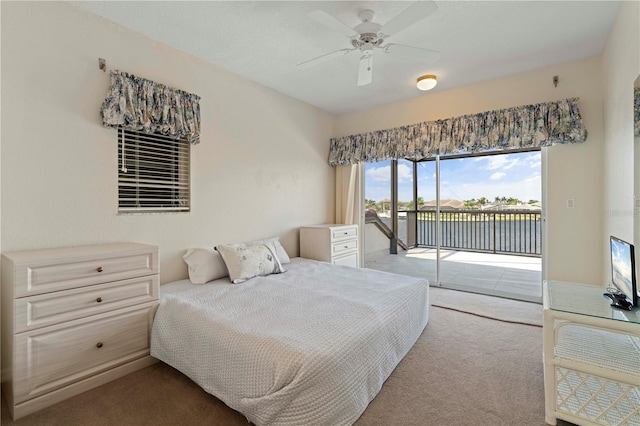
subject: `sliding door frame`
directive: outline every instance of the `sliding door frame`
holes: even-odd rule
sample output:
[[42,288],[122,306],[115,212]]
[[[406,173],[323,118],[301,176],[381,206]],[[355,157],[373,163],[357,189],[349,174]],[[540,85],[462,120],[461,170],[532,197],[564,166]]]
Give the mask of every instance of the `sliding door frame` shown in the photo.
[[[444,156],[437,154],[432,158],[415,161],[409,160],[413,162],[413,201],[414,211],[417,216],[418,185],[417,164],[421,162],[435,161],[435,169],[436,229],[436,286],[442,287],[441,276],[441,224],[440,213],[441,205],[440,201],[441,173],[441,160],[461,159],[465,158],[484,157],[529,152],[541,152],[541,227],[542,248],[541,261],[541,276],[544,281],[546,278],[546,257],[548,240],[547,236],[546,215],[546,186],[547,182],[546,175],[546,164],[547,158],[546,151],[541,148],[520,148],[522,149],[505,150],[473,153],[457,154]],[[398,188],[397,174],[392,181],[392,188]],[[396,219],[394,225],[393,232],[397,233],[397,210],[395,214]],[[417,236],[418,221],[416,219],[415,231]],[[392,201],[397,204],[397,199],[393,198]]]

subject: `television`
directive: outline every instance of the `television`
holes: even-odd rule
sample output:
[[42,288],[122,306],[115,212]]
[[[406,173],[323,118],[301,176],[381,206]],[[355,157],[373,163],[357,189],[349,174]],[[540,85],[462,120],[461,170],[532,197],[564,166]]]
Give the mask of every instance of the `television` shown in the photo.
[[640,297],[638,293],[636,278],[634,245],[613,236],[610,236],[611,267],[612,277],[612,284],[616,290],[604,295],[612,300],[612,306],[619,308],[630,310],[640,302]]

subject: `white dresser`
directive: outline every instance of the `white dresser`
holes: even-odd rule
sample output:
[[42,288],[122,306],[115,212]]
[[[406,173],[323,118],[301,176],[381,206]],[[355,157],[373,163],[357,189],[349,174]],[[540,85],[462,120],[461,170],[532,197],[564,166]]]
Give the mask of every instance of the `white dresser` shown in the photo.
[[116,243],[88,246],[3,253],[2,258],[2,389],[14,419],[16,419],[156,362],[149,355],[151,325],[158,303],[159,281],[158,247],[135,243]]
[[323,224],[323,225],[308,226],[300,228],[300,256],[304,258],[319,260],[336,264],[357,267],[359,266],[359,256],[358,225]]

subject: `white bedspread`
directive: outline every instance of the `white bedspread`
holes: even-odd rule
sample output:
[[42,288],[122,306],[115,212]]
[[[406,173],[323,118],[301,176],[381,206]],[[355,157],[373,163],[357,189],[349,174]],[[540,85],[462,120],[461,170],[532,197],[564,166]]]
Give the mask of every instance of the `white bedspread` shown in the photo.
[[227,277],[207,284],[194,285],[185,280],[161,286],[161,302],[154,321],[151,342],[151,355],[181,371],[207,391],[244,415],[256,425],[349,425],[356,421],[381,388],[383,383],[417,340],[428,320],[428,284],[426,280],[296,258],[288,265],[285,273],[255,278],[241,284],[230,284]]

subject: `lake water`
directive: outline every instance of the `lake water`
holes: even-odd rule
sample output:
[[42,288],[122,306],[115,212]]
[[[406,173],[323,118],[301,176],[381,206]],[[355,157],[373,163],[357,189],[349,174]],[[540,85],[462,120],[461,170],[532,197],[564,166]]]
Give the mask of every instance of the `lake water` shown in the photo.
[[[501,253],[541,254],[541,221],[516,220],[496,221],[495,234],[494,233],[494,221],[490,220],[484,221],[467,221],[441,222],[442,236],[441,247],[474,250],[478,250]],[[417,239],[420,246],[435,247],[436,241],[436,225],[434,220],[419,220]],[[402,241],[407,242],[407,218],[398,218],[398,236]],[[381,220],[391,228],[391,218],[381,216]]]

